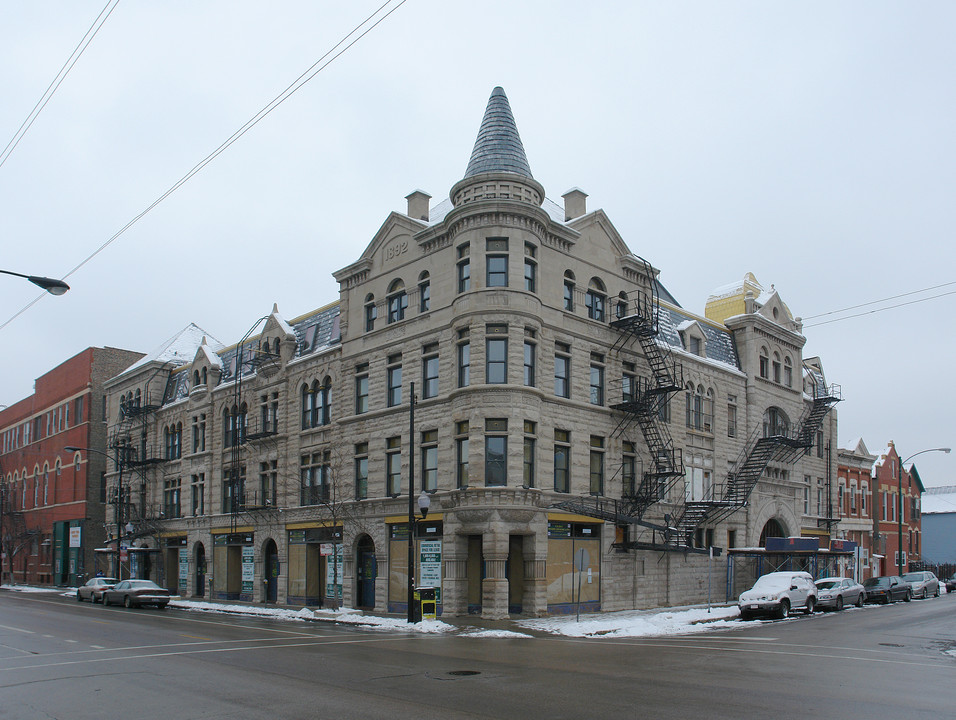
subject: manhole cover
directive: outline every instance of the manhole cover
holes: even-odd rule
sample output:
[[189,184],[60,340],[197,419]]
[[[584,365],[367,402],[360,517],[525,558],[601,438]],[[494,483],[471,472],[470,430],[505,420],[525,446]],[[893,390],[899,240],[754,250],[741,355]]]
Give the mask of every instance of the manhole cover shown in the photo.
[[458,670],[454,671],[450,671],[446,674],[454,676],[471,676],[480,674],[480,671],[462,670]]

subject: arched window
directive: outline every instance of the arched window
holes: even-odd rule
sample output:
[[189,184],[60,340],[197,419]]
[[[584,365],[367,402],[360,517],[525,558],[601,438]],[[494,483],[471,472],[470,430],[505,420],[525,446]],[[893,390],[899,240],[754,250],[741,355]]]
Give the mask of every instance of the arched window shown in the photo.
[[430,309],[430,277],[428,272],[425,271],[420,274],[418,283],[419,293],[419,312],[428,312]]
[[783,382],[786,387],[792,387],[793,381],[793,371],[792,362],[789,356],[784,358],[784,369]]
[[772,366],[773,380],[776,384],[781,382],[781,359],[779,353],[774,352]]
[[769,353],[766,347],[761,347],[759,351],[759,376],[765,379],[769,379]]
[[206,385],[207,383],[207,369],[204,365],[201,370],[201,381],[202,385]]
[[768,537],[775,537],[784,538],[788,536],[786,531],[782,524],[778,520],[771,518],[765,525],[761,532],[759,542],[759,547],[766,547],[766,541]]
[[703,407],[703,430],[706,432],[713,432],[714,404],[714,389],[708,388],[704,396]]
[[326,425],[331,422],[331,378],[326,376],[321,384],[315,380],[311,385],[304,385],[302,389],[302,430]]
[[703,386],[699,385],[695,387],[694,383],[688,383],[685,389],[686,409],[685,419],[687,428],[698,430],[704,430],[704,395]]
[[302,388],[302,403],[301,407],[302,413],[302,429],[308,429],[313,427],[313,420],[315,413],[315,406],[316,398],[312,389],[308,384],[304,384]]
[[141,393],[140,389],[136,389],[133,401],[133,407],[138,410],[141,406]]
[[597,277],[591,279],[588,290],[585,297],[585,303],[587,308],[588,318],[594,320],[601,322],[605,321],[605,313],[606,293],[604,283]]
[[389,324],[400,321],[404,319],[408,301],[403,281],[399,279],[392,282],[388,288],[387,303],[387,321]]
[[200,375],[198,370],[195,370],[193,374],[193,386],[195,387],[200,385]]
[[377,315],[377,310],[374,297],[372,294],[368,294],[365,299],[364,311],[365,317],[365,331],[368,332],[374,330],[374,326]]
[[319,402],[319,424],[324,426],[331,422],[331,378],[326,376],[323,381],[320,391]]
[[569,270],[564,273],[563,303],[564,311],[573,312],[575,305],[574,301],[575,283],[575,275]]
[[785,412],[778,407],[772,406],[765,411],[763,418],[763,437],[767,438],[769,437],[784,436],[787,434],[789,426],[789,420]]

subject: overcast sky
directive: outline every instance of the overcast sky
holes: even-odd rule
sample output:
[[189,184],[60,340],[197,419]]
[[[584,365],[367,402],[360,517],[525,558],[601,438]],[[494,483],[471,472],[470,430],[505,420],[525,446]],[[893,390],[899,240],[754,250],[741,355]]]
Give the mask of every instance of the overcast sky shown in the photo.
[[[752,272],[766,288],[773,283],[795,315],[807,318],[805,356],[821,355],[829,382],[841,384],[845,400],[838,405],[841,447],[861,436],[874,453],[894,439],[903,457],[927,448],[956,445],[953,376],[954,251],[956,4],[950,2],[614,2],[409,0],[164,202],[68,279],[73,289],[62,298],[46,297],[0,331],[4,354],[0,404],[11,404],[31,393],[34,379],[88,346],[115,346],[149,353],[192,321],[230,345],[275,304],[290,319],[339,299],[332,273],[356,260],[391,210],[405,212],[404,195],[422,188],[439,203],[464,173],[488,97],[497,84],[507,92],[534,176],[554,201],[575,185],[589,194],[588,209],[604,208],[632,251],[661,269],[661,281],[687,310],[702,314],[709,292]],[[0,171],[0,269],[61,278],[151,204],[356,27],[383,2],[121,1]],[[105,5],[107,0],[6,2],[0,12],[0,148],[11,139]],[[956,484],[956,454],[927,453],[916,463],[927,486]],[[37,296],[28,282],[0,275],[1,324]],[[932,287],[937,289],[835,315],[824,313]],[[863,316],[813,327],[814,323],[862,312]]]

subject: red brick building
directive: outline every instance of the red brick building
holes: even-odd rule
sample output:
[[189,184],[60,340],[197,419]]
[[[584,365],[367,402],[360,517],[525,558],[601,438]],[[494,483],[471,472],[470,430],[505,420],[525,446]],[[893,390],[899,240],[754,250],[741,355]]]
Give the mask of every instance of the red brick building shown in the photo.
[[[141,353],[113,348],[88,348],[37,379],[33,394],[0,410],[0,564],[1,581],[34,584],[72,585],[97,572],[96,550],[105,542],[105,482],[107,447],[103,383],[142,357]],[[95,452],[69,453],[63,449],[68,446],[90,448]]]
[[862,439],[857,439],[847,448],[840,448],[838,452],[838,516],[840,520],[837,531],[840,537],[857,543],[859,550],[857,564],[847,563],[843,574],[860,582],[879,573],[874,571],[873,550],[874,523],[873,506],[873,483],[871,475],[877,456],[870,453]]
[[[899,573],[899,553],[900,517],[898,513],[902,512],[902,539],[903,543],[902,570],[907,572],[911,564],[919,561],[921,544],[920,504],[923,487],[915,466],[903,467],[900,480],[900,458],[892,440],[877,458],[872,467],[873,512],[874,526],[874,552],[881,557],[875,574],[894,575]],[[900,482],[902,483],[902,496],[900,496]]]

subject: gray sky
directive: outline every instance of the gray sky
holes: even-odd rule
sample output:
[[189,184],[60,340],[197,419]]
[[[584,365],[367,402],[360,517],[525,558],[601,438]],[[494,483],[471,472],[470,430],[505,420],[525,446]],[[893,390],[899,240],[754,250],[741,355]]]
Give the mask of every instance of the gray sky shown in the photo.
[[[235,343],[274,304],[290,319],[339,298],[331,273],[356,259],[391,210],[405,211],[404,195],[420,187],[440,202],[465,170],[487,99],[496,84],[507,92],[533,173],[553,200],[575,185],[589,193],[588,209],[604,208],[631,249],[662,270],[661,280],[686,309],[702,314],[709,291],[753,272],[765,288],[773,283],[796,316],[804,318],[956,281],[952,260],[956,163],[955,3],[949,2],[616,2],[407,0],[405,4],[71,278],[67,296],[44,299],[0,331],[4,352],[0,405],[30,395],[35,378],[86,347],[106,345],[150,352],[192,321],[225,343]],[[0,269],[60,278],[171,187],[377,8],[380,2],[121,1],[0,172]],[[872,452],[894,439],[903,457],[926,448],[956,444],[952,373],[954,297],[955,284],[886,303],[921,302],[811,328],[835,315],[806,320],[806,356],[821,355],[830,382],[841,384],[840,445],[862,436]],[[6,3],[0,14],[0,147],[7,144],[104,6],[106,0]],[[917,460],[927,486],[956,483],[956,454],[928,453]],[[37,295],[28,282],[0,276],[1,324]]]

